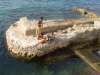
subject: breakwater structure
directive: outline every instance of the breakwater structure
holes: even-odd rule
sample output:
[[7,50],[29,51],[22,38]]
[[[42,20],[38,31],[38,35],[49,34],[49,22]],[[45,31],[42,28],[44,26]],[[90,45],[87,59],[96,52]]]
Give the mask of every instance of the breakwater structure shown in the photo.
[[[14,57],[18,59],[26,60],[30,60],[34,58],[35,57],[39,57],[45,55],[58,49],[61,48],[69,46],[71,44],[73,44],[72,50],[74,53],[76,55],[83,59],[84,60],[96,70],[99,72],[100,72],[100,68],[99,63],[100,65],[100,60],[93,52],[93,51],[97,51],[99,49],[93,49],[92,47],[83,49],[81,48],[91,44],[91,41],[93,44],[95,40],[97,40],[96,42],[100,43],[100,19],[99,17],[93,18],[85,18],[61,20],[49,21],[45,21],[43,22],[43,26],[42,31],[46,33],[53,32],[54,32],[56,38],[55,39],[55,40],[50,43],[46,42],[42,45],[38,44],[38,41],[35,33],[36,29],[36,28],[38,21],[31,21],[26,18],[28,17],[23,17],[25,18],[20,18],[20,20],[10,26],[6,32],[6,40],[7,48],[10,54]],[[77,45],[80,45],[81,43],[81,46],[77,47]],[[74,54],[69,54],[69,55],[73,55]],[[46,35],[45,33],[44,37]],[[77,9],[78,11],[78,8]]]
[[85,9],[76,7],[72,10],[74,10],[79,13],[83,15],[87,15],[87,17],[92,18],[100,18],[100,16],[93,12],[90,12]]

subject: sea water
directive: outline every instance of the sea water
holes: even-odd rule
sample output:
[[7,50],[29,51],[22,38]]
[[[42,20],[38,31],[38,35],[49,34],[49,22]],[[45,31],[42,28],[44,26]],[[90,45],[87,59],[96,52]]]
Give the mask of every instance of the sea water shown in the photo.
[[17,21],[22,17],[28,17],[28,19],[33,20],[38,20],[42,15],[44,18],[44,20],[54,20],[63,19],[78,18],[85,17],[80,14],[79,14],[72,10],[75,6],[79,6],[77,7],[88,9],[86,10],[94,12],[99,15],[100,15],[100,0],[65,0],[0,0],[0,75],[98,75],[95,70],[90,67],[90,66],[85,63],[80,59],[77,57],[73,57],[61,60],[57,62],[53,63],[48,66],[45,61],[45,58],[47,57],[44,57],[32,60],[31,62],[25,62],[20,60],[14,59],[16,58],[11,57],[6,48],[5,43],[5,33],[7,29],[8,29],[10,25]]

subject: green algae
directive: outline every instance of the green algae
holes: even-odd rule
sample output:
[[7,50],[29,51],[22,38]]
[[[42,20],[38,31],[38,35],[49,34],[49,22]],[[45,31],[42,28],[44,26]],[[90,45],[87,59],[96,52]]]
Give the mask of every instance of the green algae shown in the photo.
[[56,52],[52,52],[52,53],[47,55],[45,59],[46,64],[49,65],[56,62],[63,60],[63,59],[71,57],[75,55],[73,51],[71,50],[64,49]]
[[[92,66],[92,69],[93,67],[96,71],[100,72],[100,58],[95,55],[92,51],[91,44],[90,46],[89,44],[90,48],[86,47],[86,48],[83,47],[87,44],[83,45],[77,46],[77,48],[72,48],[74,49],[76,50],[74,50],[76,55],[80,58],[84,60],[85,62],[91,66]],[[81,51],[80,49],[81,47]]]
[[100,47],[100,43],[97,43],[93,46],[96,47]]
[[82,43],[84,44],[79,44],[72,46],[72,49],[73,51],[78,50],[82,50],[93,47],[91,45],[91,43]]

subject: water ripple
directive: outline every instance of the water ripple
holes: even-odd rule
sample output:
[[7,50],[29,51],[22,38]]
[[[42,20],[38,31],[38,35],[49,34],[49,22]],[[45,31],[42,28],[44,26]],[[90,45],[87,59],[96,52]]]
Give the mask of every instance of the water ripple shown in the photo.
[[[43,16],[45,20],[65,19],[70,18],[77,18],[82,17],[81,15],[76,13],[72,11],[66,10],[66,8],[74,8],[76,6],[88,9],[89,6],[92,7],[96,8],[96,10],[90,10],[95,12],[99,14],[100,14],[100,0],[67,0],[0,0],[0,33],[0,75],[30,75],[34,74],[39,75],[52,75],[52,73],[55,74],[59,75],[58,73],[60,73],[60,75],[73,75],[75,74],[71,74],[73,70],[75,73],[76,71],[75,75],[81,69],[81,72],[87,73],[85,75],[89,75],[90,74],[86,72],[90,71],[88,70],[83,70],[87,68],[85,63],[80,60],[81,59],[76,58],[66,59],[56,63],[54,63],[49,67],[44,68],[45,65],[44,61],[41,61],[39,60],[41,59],[37,60],[41,62],[39,63],[43,63],[44,64],[38,65],[38,62],[35,61],[30,63],[26,63],[15,59],[9,55],[6,49],[5,44],[5,39],[4,35],[6,30],[8,29],[11,24],[17,21],[22,17],[28,17],[30,19],[35,19],[35,20],[39,19],[40,16]],[[35,62],[36,64],[34,64]],[[92,69],[91,71],[93,71]],[[79,74],[81,75],[81,73]]]

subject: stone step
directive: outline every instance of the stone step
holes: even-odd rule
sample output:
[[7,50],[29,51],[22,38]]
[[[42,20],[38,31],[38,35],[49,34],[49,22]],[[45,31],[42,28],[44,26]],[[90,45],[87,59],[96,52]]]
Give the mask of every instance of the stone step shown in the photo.
[[100,72],[100,58],[93,53],[92,50],[91,48],[91,50],[87,49],[83,49],[85,50],[74,50],[76,55],[80,58],[82,59],[93,68],[97,71]]

